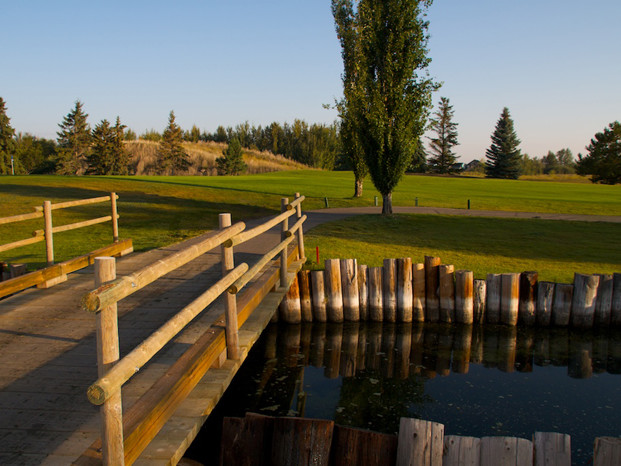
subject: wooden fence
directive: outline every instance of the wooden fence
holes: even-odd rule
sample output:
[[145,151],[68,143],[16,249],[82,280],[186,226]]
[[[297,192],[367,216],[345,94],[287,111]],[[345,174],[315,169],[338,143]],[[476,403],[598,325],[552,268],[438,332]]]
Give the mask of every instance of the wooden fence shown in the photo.
[[[0,225],[7,224],[34,219],[43,218],[44,224],[43,229],[32,231],[32,237],[0,245],[0,252],[6,251],[44,241],[47,267],[37,271],[9,279],[0,283],[0,298],[35,285],[41,288],[46,288],[66,280],[68,273],[78,270],[92,264],[95,257],[105,255],[123,255],[131,252],[133,248],[131,239],[125,240],[119,240],[117,200],[118,196],[113,192],[108,196],[64,202],[54,204],[48,200],[44,201],[43,205],[34,207],[35,212],[0,218]],[[58,264],[54,264],[54,234],[102,223],[110,221],[112,224],[112,244],[83,256],[77,257]],[[55,210],[98,203],[110,202],[111,210],[111,215],[65,225],[53,226],[53,211]]]
[[[116,278],[114,258],[96,257],[95,267],[96,289],[84,296],[82,301],[83,309],[96,314],[97,338],[97,359],[100,378],[88,388],[87,396],[94,405],[101,405],[102,437],[101,448],[103,463],[107,465],[132,464],[213,364],[218,367],[224,358],[239,359],[238,329],[275,284],[271,279],[240,301],[240,310],[237,295],[271,260],[280,255],[280,287],[288,288],[287,267],[290,261],[288,247],[297,237],[299,257],[304,257],[302,225],[306,218],[300,210],[304,197],[296,193],[296,200],[290,203],[284,198],[281,202],[281,214],[254,228],[246,231],[243,221],[232,225],[230,213],[220,214],[220,229],[199,242],[128,276]],[[221,251],[222,278],[180,311],[127,355],[119,360],[117,302],[150,284],[164,275],[217,247]],[[121,405],[121,387],[193,319],[217,298],[225,293],[225,332],[214,325],[170,368],[166,375],[153,386],[124,414]],[[281,241],[250,268],[244,263],[234,266],[233,247],[281,224]],[[99,445],[93,445],[78,464],[89,464],[88,457],[99,449]],[[295,215],[297,221],[290,227],[288,218]]]
[[486,280],[474,279],[472,271],[454,270],[454,265],[442,265],[440,258],[426,256],[424,263],[412,263],[411,258],[385,259],[382,267],[369,267],[357,264],[356,259],[329,259],[325,261],[325,271],[300,271],[280,308],[279,318],[289,323],[298,323],[302,321],[336,322],[365,320],[393,322],[436,322],[474,324],[488,323],[511,325],[570,326],[589,329],[594,326],[621,325],[621,273],[593,275],[575,274],[574,284],[566,284],[538,281],[537,272],[488,274]]
[[[385,434],[336,425],[333,421],[317,419],[271,417],[248,413],[245,418],[224,418],[221,448],[221,464],[230,465],[241,464],[285,466],[299,465],[340,466],[363,464],[367,466],[451,466],[463,465],[482,466],[539,466],[548,465],[571,466],[571,440],[569,435],[552,432],[537,432],[533,435],[532,440],[512,437],[468,437],[444,434],[444,424],[409,418],[401,418],[398,435]],[[600,437],[595,440],[593,462],[595,466],[617,466],[621,458],[621,438]]]

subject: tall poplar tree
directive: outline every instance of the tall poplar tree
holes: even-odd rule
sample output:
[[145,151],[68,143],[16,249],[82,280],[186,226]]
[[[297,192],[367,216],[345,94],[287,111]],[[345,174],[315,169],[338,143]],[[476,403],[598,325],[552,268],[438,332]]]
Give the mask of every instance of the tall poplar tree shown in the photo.
[[171,171],[176,172],[187,170],[190,164],[188,155],[183,149],[183,133],[180,127],[176,124],[174,112],[170,111],[168,125],[162,134],[162,137],[159,144],[158,155],[160,166],[160,174]]
[[430,137],[430,148],[431,156],[428,161],[431,170],[436,173],[445,174],[452,172],[454,164],[456,163],[457,157],[451,148],[459,144],[457,140],[457,123],[453,122],[454,111],[447,97],[441,97],[438,107],[430,123],[429,128],[435,133],[435,137]]
[[490,147],[486,152],[487,161],[485,167],[485,172],[487,177],[492,178],[517,179],[520,174],[520,169],[521,153],[519,148],[520,140],[518,139],[514,129],[514,123],[510,116],[508,108],[505,106],[496,125],[495,130],[491,137],[492,143]]
[[431,60],[427,57],[428,23],[422,19],[423,9],[431,4],[431,0],[359,0],[354,8],[353,0],[332,0],[332,9],[339,38],[345,38],[349,33],[355,36],[355,45],[351,54],[343,54],[346,73],[351,66],[356,72],[352,90],[344,95],[347,107],[351,115],[373,183],[383,197],[382,214],[392,214],[392,193],[409,164],[416,149],[419,138],[423,133],[431,102],[431,94],[437,87],[425,71]]
[[0,174],[12,174],[11,156],[14,155],[15,145],[15,131],[10,124],[10,119],[7,114],[4,100],[0,96]]
[[83,174],[88,166],[87,159],[90,150],[91,140],[91,136],[90,127],[87,122],[88,114],[84,113],[82,101],[76,100],[74,109],[67,114],[59,125],[60,129],[57,133],[58,152],[57,153],[57,173],[62,174]]

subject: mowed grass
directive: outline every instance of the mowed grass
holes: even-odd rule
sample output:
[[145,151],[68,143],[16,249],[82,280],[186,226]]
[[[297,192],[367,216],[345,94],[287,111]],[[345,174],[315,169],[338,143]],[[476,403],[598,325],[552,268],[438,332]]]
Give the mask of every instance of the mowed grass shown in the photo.
[[[472,270],[477,278],[485,278],[487,273],[501,273],[531,271],[539,271],[539,279],[560,282],[572,282],[574,272],[587,273],[608,273],[621,272],[621,224],[615,223],[560,221],[533,219],[512,219],[405,214],[389,217],[374,215],[363,215],[321,225],[308,232],[305,237],[306,255],[311,269],[322,269],[324,260],[330,258],[357,258],[360,265],[381,266],[384,258],[411,257],[414,262],[424,262],[424,256],[439,256],[444,264],[453,264],[456,269]],[[320,263],[316,264],[316,247],[320,248]]]
[[[37,205],[48,199],[56,202],[100,196],[112,191],[119,193],[120,237],[133,239],[135,250],[141,251],[173,243],[218,227],[218,213],[231,212],[234,222],[277,214],[282,196],[292,198],[295,191],[306,195],[304,210],[324,208],[326,196],[330,207],[348,207],[374,204],[374,196],[379,196],[369,180],[365,181],[364,197],[352,198],[354,180],[352,172],[329,172],[314,170],[302,170],[236,177],[175,176],[103,177],[21,176],[0,178],[0,217],[29,212]],[[413,205],[416,197],[420,206],[432,206],[465,208],[469,198],[473,209],[508,210],[586,214],[621,215],[621,187],[558,182],[515,181],[468,178],[450,178],[407,175],[400,183],[393,196],[394,205]],[[108,223],[55,235],[56,262],[83,254],[109,243],[111,239],[111,226]],[[54,225],[61,225],[108,214],[109,205],[101,204],[54,211]],[[27,263],[38,266],[44,262],[44,244],[38,244],[0,253],[0,260]],[[32,231],[43,227],[41,219],[0,226],[0,245],[28,237]],[[597,246],[600,241],[593,223],[584,232],[584,240]],[[572,254],[572,243],[557,243],[553,245],[562,254]],[[467,233],[453,250],[468,250],[469,242]],[[383,242],[383,234],[374,223],[369,232]],[[488,233],[491,241],[498,235],[503,238],[503,229],[492,228]],[[464,230],[463,219],[455,219],[456,224],[449,229]],[[394,253],[384,257],[405,255]]]

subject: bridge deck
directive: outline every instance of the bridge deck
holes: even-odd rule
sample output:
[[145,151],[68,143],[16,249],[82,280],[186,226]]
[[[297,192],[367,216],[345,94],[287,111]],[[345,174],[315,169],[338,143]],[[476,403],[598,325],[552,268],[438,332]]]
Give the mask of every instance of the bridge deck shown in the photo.
[[[0,301],[0,446],[0,464],[69,464],[81,455],[99,436],[99,409],[88,402],[85,389],[97,379],[95,339],[95,316],[79,309],[79,299],[94,286],[93,271],[90,267],[69,276],[68,281],[46,290],[30,289]],[[183,307],[221,277],[219,251],[213,250],[119,302],[119,336],[122,357]],[[163,445],[177,456],[184,451],[202,423],[202,416],[211,409],[236,371],[239,364],[229,361],[220,369],[209,372],[189,397],[202,403],[186,403],[179,408],[182,417],[175,417],[144,453],[144,463],[153,464],[157,456],[164,461]],[[223,312],[223,306],[218,299],[123,387],[123,409],[130,407]],[[117,259],[117,276],[126,275],[185,246],[194,239],[164,248]],[[262,329],[257,323],[269,318],[276,308],[279,296],[267,296],[263,310],[259,309],[240,331],[240,343],[245,347],[244,356]],[[236,248],[235,261],[252,263],[278,241],[277,234],[272,233],[257,243],[252,241]]]

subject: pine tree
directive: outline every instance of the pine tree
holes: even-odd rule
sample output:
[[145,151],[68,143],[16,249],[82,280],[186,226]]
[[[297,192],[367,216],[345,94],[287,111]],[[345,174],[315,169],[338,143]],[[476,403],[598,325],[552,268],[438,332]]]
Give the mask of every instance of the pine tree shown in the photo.
[[[0,96],[0,174],[11,174],[12,172],[11,158],[14,154],[15,148],[15,131],[10,124],[10,119],[7,115],[6,108],[4,100]],[[13,160],[14,165],[13,166],[19,162],[18,160]]]
[[514,130],[514,123],[510,116],[508,108],[505,107],[498,121],[494,132],[491,137],[492,143],[490,147],[486,152],[486,156],[487,160],[485,168],[486,176],[492,178],[517,179],[520,174],[520,167],[521,153],[518,147],[520,142]]
[[87,122],[88,114],[84,113],[82,101],[77,100],[74,109],[67,114],[59,126],[61,131],[57,132],[58,153],[57,154],[57,173],[62,174],[82,174],[86,171],[87,165],[87,158],[90,150],[91,140],[91,135],[90,128]]
[[128,173],[128,167],[129,157],[123,143],[125,125],[120,124],[120,118],[117,117],[115,126],[111,127],[109,123],[106,119],[102,120],[95,128],[92,133],[92,150],[88,158],[88,174],[103,175],[123,175]]
[[343,54],[345,72],[355,68],[353,88],[345,94],[348,109],[351,113],[367,166],[374,185],[383,196],[382,214],[392,214],[392,193],[409,164],[416,149],[418,139],[424,131],[428,110],[431,105],[431,92],[438,88],[424,72],[431,60],[427,57],[427,22],[422,19],[423,8],[432,2],[428,0],[332,0],[332,10],[339,38],[343,40],[350,35],[354,35],[356,44],[351,54]]
[[175,116],[173,111],[170,111],[168,125],[162,134],[158,151],[158,155],[160,166],[159,174],[183,172],[187,170],[190,164],[188,154],[183,149],[183,133],[180,127],[175,122]]
[[579,153],[576,172],[582,175],[592,175],[591,180],[594,183],[614,184],[621,183],[621,124],[616,120],[601,132],[596,133],[594,137],[586,148],[589,153],[584,157]]
[[453,122],[454,111],[447,97],[441,97],[438,108],[434,114],[435,118],[431,120],[429,128],[437,135],[430,138],[430,151],[432,155],[429,160],[428,164],[433,172],[443,174],[451,173],[456,162],[457,157],[451,149],[458,144],[457,139],[458,134],[456,129],[458,124]]
[[233,138],[226,149],[222,151],[222,156],[216,159],[218,175],[238,175],[242,173],[247,169],[247,165],[244,163],[241,144],[237,138]]

